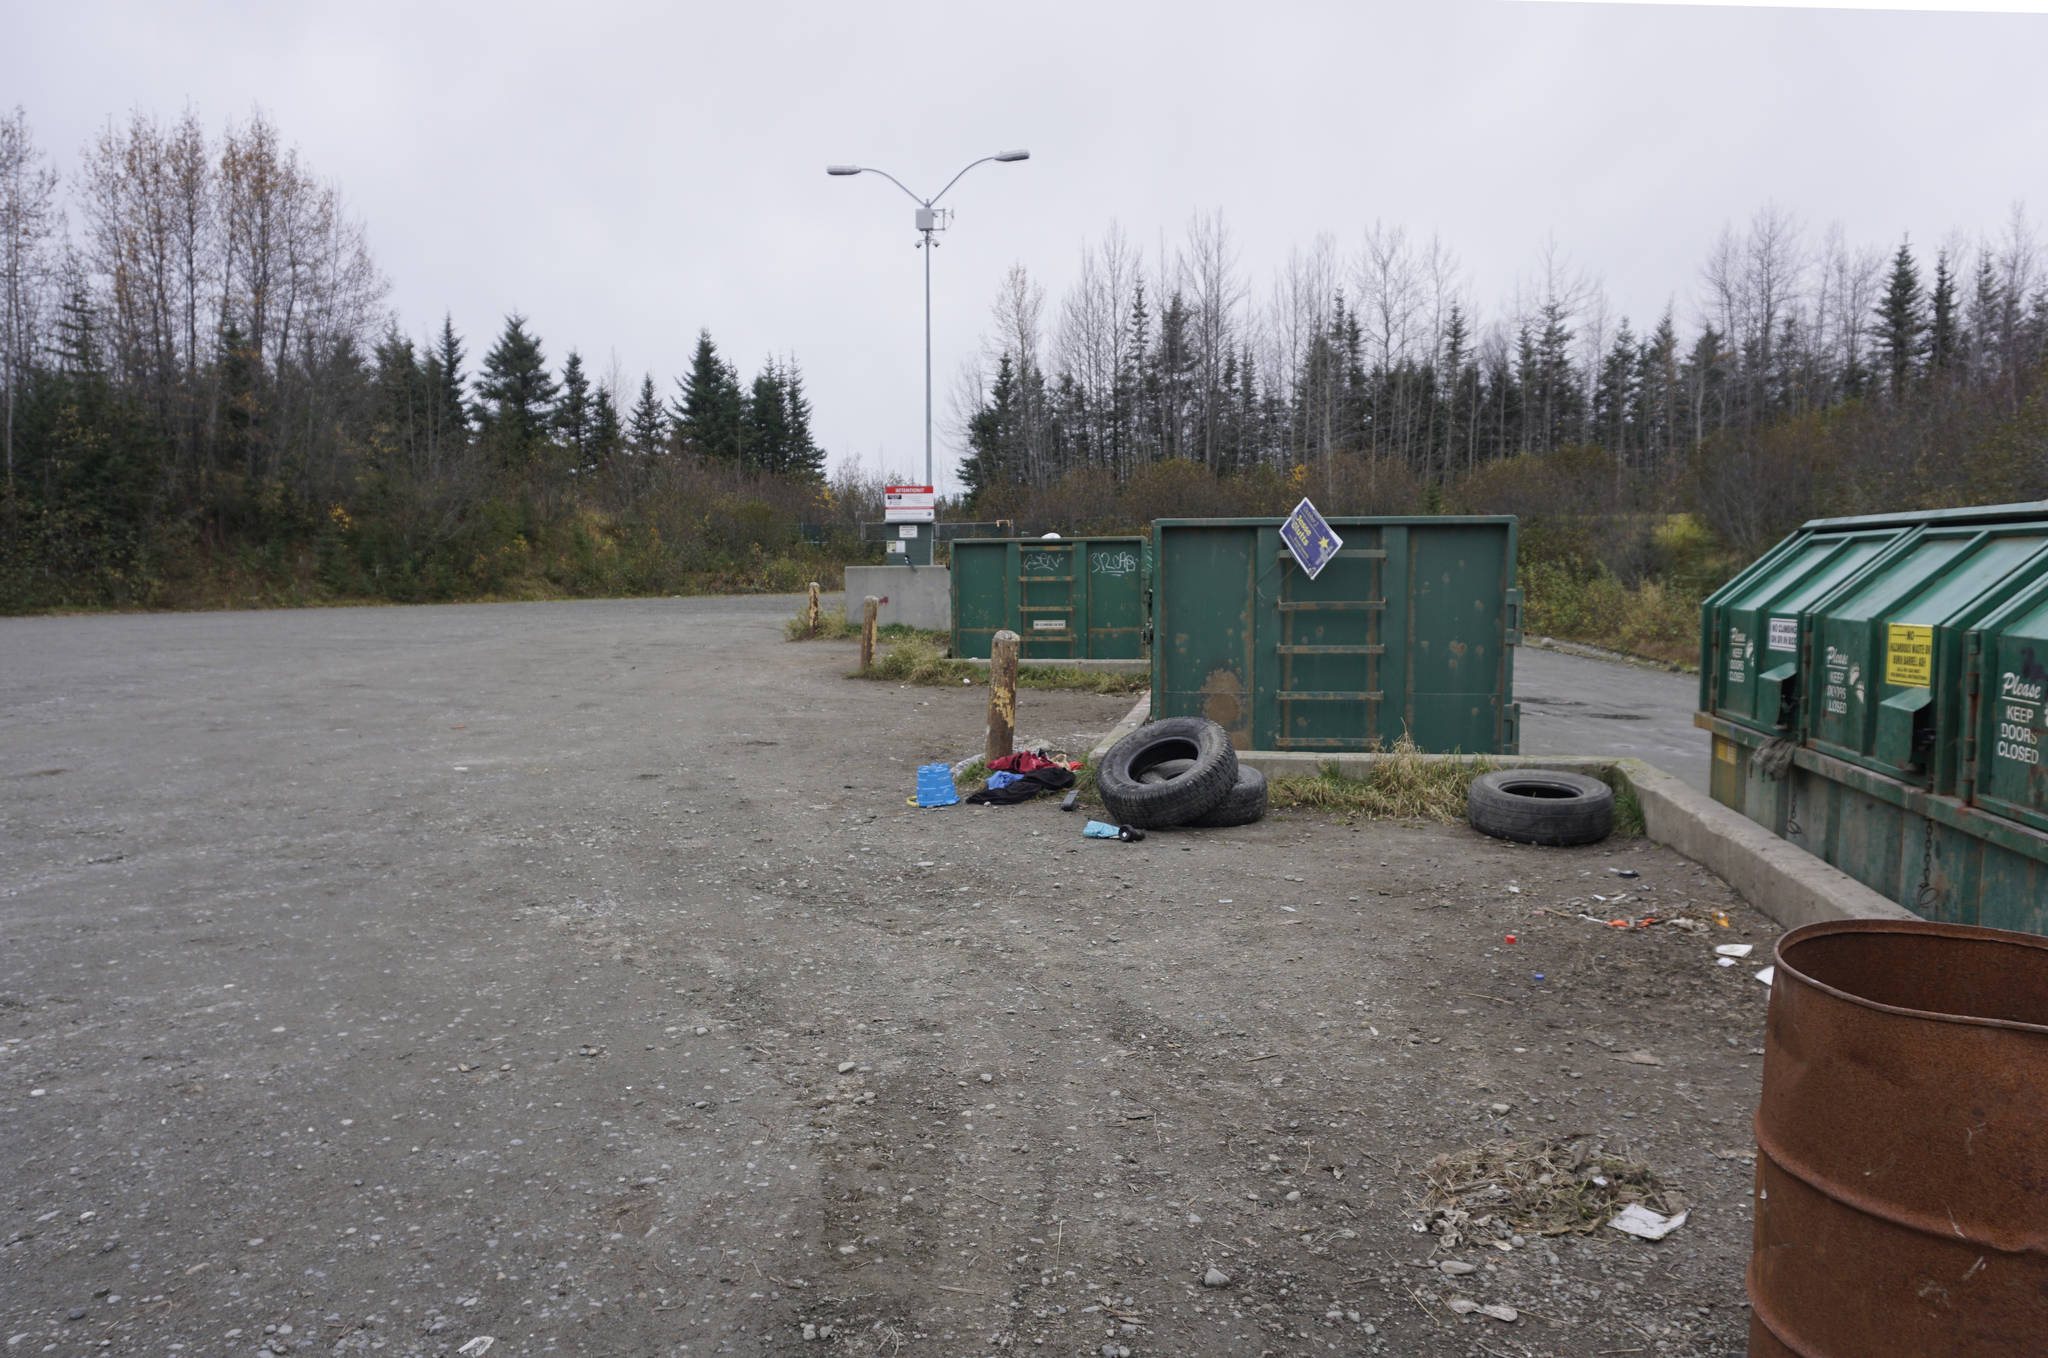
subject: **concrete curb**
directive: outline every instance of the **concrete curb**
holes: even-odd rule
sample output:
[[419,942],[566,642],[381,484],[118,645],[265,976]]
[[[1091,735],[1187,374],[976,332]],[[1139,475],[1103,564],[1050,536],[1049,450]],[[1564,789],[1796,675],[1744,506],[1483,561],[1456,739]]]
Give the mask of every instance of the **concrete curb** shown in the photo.
[[[1492,767],[1520,767],[1584,773],[1633,793],[1641,809],[1647,837],[1708,868],[1786,930],[1816,922],[1871,918],[1912,920],[1920,918],[1878,892],[1670,775],[1640,760],[1581,756],[1487,756],[1423,755],[1430,760],[1484,758]],[[1284,751],[1240,751],[1239,760],[1272,778],[1313,776],[1332,763],[1344,777],[1362,777],[1390,756],[1383,754],[1321,754]],[[1088,762],[1095,765],[1113,744],[1144,723],[1149,715],[1149,693],[1090,753]]]
[[1743,897],[1787,929],[1817,922],[1867,918],[1916,920],[1920,917],[1827,863],[1683,783],[1680,779],[1633,758],[1614,761],[1614,772],[1631,786],[1641,807],[1648,836],[1710,869],[1734,887]]
[[[1111,659],[1028,657],[1019,657],[1018,664],[1020,669],[1044,669],[1059,668],[1124,675],[1149,675],[1150,661],[1140,659]],[[987,658],[961,658],[964,663],[986,670],[991,662]]]
[[1140,696],[1130,711],[1088,752],[1087,763],[1090,768],[1097,766],[1110,748],[1148,720],[1150,707],[1150,691]]

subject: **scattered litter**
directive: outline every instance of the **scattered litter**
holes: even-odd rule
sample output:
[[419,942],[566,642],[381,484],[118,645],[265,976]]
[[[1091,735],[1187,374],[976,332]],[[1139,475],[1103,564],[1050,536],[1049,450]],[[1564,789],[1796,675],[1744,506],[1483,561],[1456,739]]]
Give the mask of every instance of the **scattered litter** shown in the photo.
[[1775,965],[1764,968],[1755,973],[1755,979],[1767,986],[1773,985]]
[[1741,943],[1743,944],[1731,944],[1717,945],[1714,950],[1718,956],[1732,959],[1747,958],[1753,950],[1753,944]]
[[1522,889],[1519,885],[1513,884],[1509,884],[1506,889],[1510,894],[1521,894]]
[[1504,942],[1509,945],[1514,945],[1517,941],[1517,937],[1513,934],[1504,935]]
[[496,1341],[494,1336],[482,1335],[473,1338],[459,1347],[457,1353],[467,1358],[480,1358],[492,1348]]
[[1640,877],[1639,871],[1632,869],[1610,869],[1610,872],[1618,877],[1626,879],[1636,879]]
[[1725,968],[1732,967],[1737,965],[1736,959],[1729,957],[1720,957],[1716,959],[1716,965]]
[[1642,1239],[1653,1241],[1662,1239],[1685,1224],[1689,1213],[1683,1210],[1668,1216],[1650,1210],[1637,1203],[1629,1203],[1608,1223],[1611,1227]]
[[1611,1220],[1619,1207],[1639,1202],[1661,1213],[1683,1213],[1688,1205],[1681,1195],[1662,1186],[1644,1163],[1611,1154],[1597,1138],[1582,1136],[1551,1141],[1492,1143],[1436,1158],[1422,1171],[1428,1188],[1421,1206],[1423,1220],[1410,1223],[1418,1232],[1436,1234],[1441,1250],[1454,1250],[1465,1240],[1481,1245],[1523,1237],[1589,1234]]
[[1723,928],[1728,928],[1732,926],[1727,915],[1724,911],[1717,910],[1713,912],[1713,917],[1716,924]]
[[1085,824],[1083,834],[1088,837],[1113,839],[1118,837],[1117,826],[1098,821],[1090,820]]
[[1079,790],[1067,792],[1060,804],[1061,812],[1071,812],[1075,810],[1080,796]]

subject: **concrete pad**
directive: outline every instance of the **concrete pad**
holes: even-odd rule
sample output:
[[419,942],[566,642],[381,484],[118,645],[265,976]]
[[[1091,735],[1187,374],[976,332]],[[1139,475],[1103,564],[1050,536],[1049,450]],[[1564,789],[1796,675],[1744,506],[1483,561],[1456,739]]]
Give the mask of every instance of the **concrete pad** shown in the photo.
[[865,596],[875,595],[881,602],[878,612],[878,625],[901,624],[926,630],[947,631],[951,628],[950,570],[942,566],[848,566],[845,570],[845,605],[847,621],[859,624]]

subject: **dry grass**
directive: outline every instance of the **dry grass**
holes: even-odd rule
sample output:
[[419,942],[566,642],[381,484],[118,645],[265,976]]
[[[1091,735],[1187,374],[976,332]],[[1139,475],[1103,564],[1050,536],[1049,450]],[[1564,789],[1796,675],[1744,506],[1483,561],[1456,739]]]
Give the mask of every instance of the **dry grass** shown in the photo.
[[1638,1203],[1667,1216],[1686,1209],[1684,1198],[1660,1184],[1645,1163],[1610,1153],[1596,1137],[1581,1136],[1552,1141],[1496,1142],[1437,1157],[1423,1170],[1426,1191],[1420,1205],[1425,1226],[1439,1236],[1447,1249],[1465,1241],[1484,1243],[1516,1235],[1547,1236],[1590,1233],[1600,1228],[1628,1203]]
[[860,624],[848,621],[840,610],[821,607],[818,627],[814,629],[807,624],[808,604],[801,606],[794,616],[785,622],[785,639],[791,641],[858,639],[861,629]]
[[1315,776],[1276,779],[1270,785],[1271,803],[1278,807],[1297,807],[1341,812],[1376,819],[1421,819],[1456,824],[1466,818],[1466,792],[1471,779],[1493,767],[1483,756],[1466,759],[1425,756],[1406,735],[1361,780],[1342,776],[1332,763]]

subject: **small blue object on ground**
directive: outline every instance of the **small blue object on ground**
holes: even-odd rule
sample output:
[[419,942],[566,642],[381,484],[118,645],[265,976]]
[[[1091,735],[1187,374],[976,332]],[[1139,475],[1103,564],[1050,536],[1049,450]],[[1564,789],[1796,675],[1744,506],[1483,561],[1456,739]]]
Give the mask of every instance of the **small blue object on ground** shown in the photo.
[[1021,781],[1021,775],[1004,771],[995,771],[989,775],[987,783],[988,789],[993,790]]
[[1090,837],[1115,839],[1120,837],[1118,826],[1098,821],[1090,820],[1084,827],[1084,835]]
[[950,765],[943,762],[920,765],[917,774],[916,804],[921,807],[931,807],[951,805],[959,801]]

